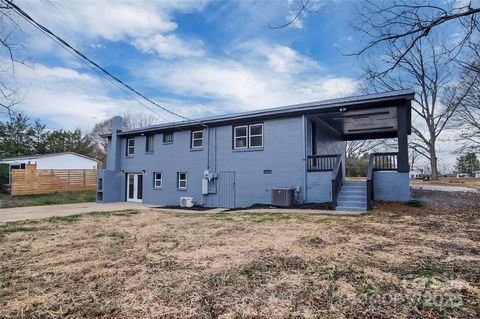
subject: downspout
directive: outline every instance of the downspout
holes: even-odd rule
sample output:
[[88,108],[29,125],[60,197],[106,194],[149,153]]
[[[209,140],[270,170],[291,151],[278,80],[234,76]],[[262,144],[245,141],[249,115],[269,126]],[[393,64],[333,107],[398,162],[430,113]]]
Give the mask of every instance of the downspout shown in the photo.
[[307,133],[306,116],[302,114],[302,122],[303,142],[303,151],[304,171],[304,177],[303,186],[304,190],[303,203],[307,202]]

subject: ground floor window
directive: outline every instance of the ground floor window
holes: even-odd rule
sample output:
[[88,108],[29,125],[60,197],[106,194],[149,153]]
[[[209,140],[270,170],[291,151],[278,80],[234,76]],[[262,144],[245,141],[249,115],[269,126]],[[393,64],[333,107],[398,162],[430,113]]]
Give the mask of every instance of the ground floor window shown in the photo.
[[161,188],[162,186],[162,173],[160,172],[155,172],[154,175],[154,187],[157,188]]
[[186,189],[187,187],[187,173],[185,172],[178,172],[177,175],[177,188],[180,189]]

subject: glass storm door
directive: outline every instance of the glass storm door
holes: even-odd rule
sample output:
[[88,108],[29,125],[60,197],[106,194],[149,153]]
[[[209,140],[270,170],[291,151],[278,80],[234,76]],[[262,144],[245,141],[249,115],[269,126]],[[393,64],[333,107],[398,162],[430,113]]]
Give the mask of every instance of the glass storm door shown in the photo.
[[143,194],[143,175],[139,174],[127,174],[127,201],[132,202],[142,202]]

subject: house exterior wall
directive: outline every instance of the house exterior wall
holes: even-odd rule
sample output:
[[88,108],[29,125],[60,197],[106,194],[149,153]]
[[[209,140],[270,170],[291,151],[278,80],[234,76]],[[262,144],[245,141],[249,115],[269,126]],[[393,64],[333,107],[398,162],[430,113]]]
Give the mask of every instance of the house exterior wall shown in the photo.
[[381,201],[406,201],[410,200],[409,173],[403,173],[395,171],[374,171],[373,174],[374,196],[374,200]]
[[[345,151],[345,143],[338,134],[337,134],[320,121],[313,119],[308,119],[307,124],[307,138],[306,136],[307,152],[308,155],[313,155],[313,140],[315,140],[316,148],[316,155],[328,155],[337,154],[344,155]],[[332,201],[332,171],[326,172],[308,172],[306,176],[307,180],[307,186],[306,201],[310,203],[323,203]],[[343,169],[342,173],[345,177],[345,160],[343,157]],[[312,123],[315,123],[315,133],[312,133]]]
[[[173,143],[163,144],[163,134],[154,134],[154,153],[146,153],[146,136],[135,136],[135,155],[127,156],[126,138],[118,138],[117,145],[113,136],[108,147],[108,156],[118,156],[118,166],[112,160],[108,161],[107,170],[99,173],[97,177],[103,179],[102,201],[126,200],[126,173],[143,173],[143,203],[166,205],[178,205],[181,196],[193,197],[195,204],[213,207],[219,206],[219,192],[217,188],[221,182],[221,172],[234,172],[235,178],[235,207],[243,207],[258,203],[271,204],[271,187],[292,187],[298,190],[296,195],[299,200],[303,201],[305,178],[304,141],[302,128],[304,123],[302,117],[268,120],[263,122],[263,149],[233,150],[233,125],[204,128],[203,149],[191,149],[191,130],[175,131]],[[202,179],[207,168],[212,173],[217,173],[219,177],[209,182],[209,195],[202,195]],[[188,172],[188,185],[186,190],[177,190],[177,172]],[[162,188],[154,188],[154,172],[162,172]],[[111,188],[112,179],[121,189]],[[111,192],[119,194],[114,196],[106,195]]]

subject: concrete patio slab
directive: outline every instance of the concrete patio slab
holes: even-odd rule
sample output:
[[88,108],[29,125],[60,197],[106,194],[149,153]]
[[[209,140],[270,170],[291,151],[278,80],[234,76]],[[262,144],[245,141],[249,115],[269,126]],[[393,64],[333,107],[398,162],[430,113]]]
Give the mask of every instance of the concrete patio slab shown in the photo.
[[96,211],[118,211],[130,209],[137,210],[149,210],[152,205],[137,203],[118,202],[114,203],[99,203],[92,202],[88,203],[65,204],[57,205],[33,206],[0,209],[0,222],[11,222],[35,219],[43,219],[58,216],[65,216],[88,213]]

